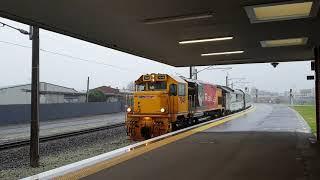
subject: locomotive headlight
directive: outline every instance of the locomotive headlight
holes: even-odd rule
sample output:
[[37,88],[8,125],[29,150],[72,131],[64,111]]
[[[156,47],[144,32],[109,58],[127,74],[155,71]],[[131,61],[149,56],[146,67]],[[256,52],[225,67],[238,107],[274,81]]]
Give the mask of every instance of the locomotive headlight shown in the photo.
[[165,108],[161,108],[160,110],[162,113],[165,112]]
[[127,109],[127,112],[131,112],[131,108],[129,106]]

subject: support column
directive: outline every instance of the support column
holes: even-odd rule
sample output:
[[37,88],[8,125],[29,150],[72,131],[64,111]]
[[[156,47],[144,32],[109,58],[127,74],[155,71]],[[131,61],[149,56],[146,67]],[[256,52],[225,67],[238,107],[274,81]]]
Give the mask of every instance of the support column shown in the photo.
[[316,109],[316,132],[318,142],[320,139],[320,131],[319,133],[320,127],[319,128],[320,122],[320,56],[319,52],[320,48],[319,46],[315,46],[314,50],[315,62],[315,87]]
[[39,165],[39,28],[37,27],[32,27],[32,32],[30,32],[32,35],[32,74],[31,95],[31,122],[30,153],[30,165],[33,167],[38,167]]
[[193,74],[192,70],[192,66],[189,67],[189,71],[190,75],[189,73],[189,78],[192,79]]
[[86,98],[86,102],[88,103],[89,102],[88,98],[89,100],[89,84],[90,78],[88,75],[87,81],[87,85]]

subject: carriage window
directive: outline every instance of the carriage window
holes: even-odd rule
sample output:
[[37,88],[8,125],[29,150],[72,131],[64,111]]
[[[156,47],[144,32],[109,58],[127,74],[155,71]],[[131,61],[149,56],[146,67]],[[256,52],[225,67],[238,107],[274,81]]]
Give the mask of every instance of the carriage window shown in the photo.
[[186,92],[185,84],[180,84],[179,82],[178,87],[178,96],[185,96],[186,94],[186,93],[185,90]]
[[238,102],[243,101],[243,96],[240,94],[236,94],[236,101]]

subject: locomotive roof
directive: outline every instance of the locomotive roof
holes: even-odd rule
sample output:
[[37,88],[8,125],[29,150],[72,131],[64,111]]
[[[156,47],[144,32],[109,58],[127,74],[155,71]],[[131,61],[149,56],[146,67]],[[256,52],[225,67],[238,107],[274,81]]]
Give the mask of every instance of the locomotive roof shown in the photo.
[[218,85],[211,83],[199,80],[191,79],[181,76],[181,79],[182,77],[185,81],[194,83],[199,84],[207,84],[215,86],[219,86]]
[[244,92],[243,91],[239,89],[235,89],[234,92],[235,93],[240,94],[244,94]]
[[171,78],[178,82],[183,83],[188,83],[185,81],[186,80],[178,76],[175,76],[169,75]]
[[228,92],[234,92],[234,90],[226,86],[219,86],[220,88]]

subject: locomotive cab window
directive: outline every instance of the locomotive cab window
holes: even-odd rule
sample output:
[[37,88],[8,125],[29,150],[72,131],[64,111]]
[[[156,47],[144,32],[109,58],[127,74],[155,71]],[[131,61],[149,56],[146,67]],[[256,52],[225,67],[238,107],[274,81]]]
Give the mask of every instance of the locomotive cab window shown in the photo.
[[176,96],[177,94],[177,85],[175,84],[170,84],[169,89],[169,95],[172,96]]
[[148,87],[150,88],[147,88],[151,91],[161,90],[165,90],[167,88],[166,86],[166,82],[164,81],[160,81],[156,82],[148,82]]
[[186,95],[186,91],[185,84],[183,84],[179,83],[178,86],[178,96],[185,96]]
[[136,91],[146,91],[146,85],[144,84],[137,84],[136,87]]
[[137,91],[153,91],[166,90],[167,86],[166,82],[164,81],[161,81],[157,82],[146,82],[138,84],[136,86]]

